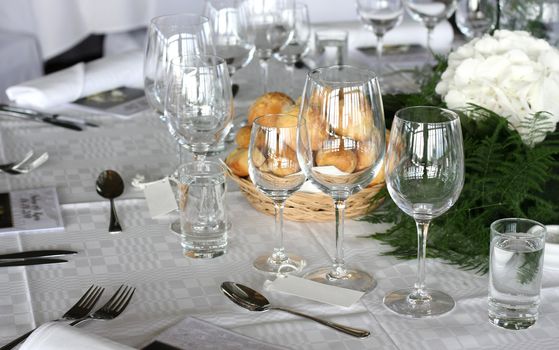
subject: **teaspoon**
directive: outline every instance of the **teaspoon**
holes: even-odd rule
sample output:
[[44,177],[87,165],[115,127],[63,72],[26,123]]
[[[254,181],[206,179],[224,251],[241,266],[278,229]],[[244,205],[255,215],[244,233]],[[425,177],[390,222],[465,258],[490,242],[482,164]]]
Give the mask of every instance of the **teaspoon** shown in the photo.
[[265,296],[249,287],[235,282],[223,282],[221,286],[221,290],[231,301],[240,306],[251,311],[259,311],[278,310],[286,312],[312,320],[350,335],[361,338],[367,337],[371,334],[369,331],[342,325],[336,323],[321,319],[286,308],[282,307],[272,306]]
[[99,174],[96,183],[96,190],[99,195],[110,200],[110,211],[111,213],[110,218],[109,233],[120,233],[122,230],[116,211],[114,204],[114,199],[122,194],[124,190],[124,183],[120,175],[115,170],[105,170]]

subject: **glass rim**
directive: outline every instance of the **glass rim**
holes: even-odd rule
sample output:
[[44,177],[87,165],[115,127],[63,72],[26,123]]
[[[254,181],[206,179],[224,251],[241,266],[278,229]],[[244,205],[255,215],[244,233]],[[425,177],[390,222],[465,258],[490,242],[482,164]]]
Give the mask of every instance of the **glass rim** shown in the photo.
[[[361,68],[345,64],[340,65],[335,65],[322,67],[318,67],[313,69],[307,73],[307,77],[315,83],[321,85],[324,83],[333,83],[343,85],[362,85],[366,84],[371,81],[378,81],[378,75],[373,71],[369,69]],[[318,74],[327,70],[331,70],[332,69],[336,69],[340,70],[345,69],[351,69],[351,70],[363,73],[367,76],[367,79],[356,80],[346,81],[342,82],[323,79],[319,79]]]
[[183,26],[194,25],[198,25],[210,22],[208,17],[195,13],[190,13],[184,12],[186,13],[180,13],[160,15],[155,17],[150,20],[150,24],[156,26],[160,21],[172,18],[177,18],[181,17],[194,18],[199,19],[199,21],[188,24],[180,22],[182,23],[177,24]]
[[225,171],[225,166],[220,161],[216,161],[207,159],[198,161],[195,160],[184,162],[180,164],[176,167],[176,171],[180,173],[180,171],[184,170],[187,171],[192,167],[201,165],[207,165],[212,167],[216,167],[216,171],[218,169],[222,171]]
[[[285,113],[271,113],[269,114],[262,115],[254,119],[253,124],[254,125],[256,124],[258,127],[266,129],[290,129],[297,128],[300,124],[300,117]],[[292,126],[267,126],[263,125],[258,121],[261,119],[268,117],[275,117],[285,117],[294,118],[297,122]]]
[[[547,229],[545,225],[537,221],[530,219],[524,218],[511,217],[507,218],[504,218],[496,220],[490,224],[490,232],[500,235],[509,235],[514,234],[529,237],[542,237],[546,235]],[[526,223],[533,224],[533,226],[537,226],[539,229],[534,232],[501,232],[495,228],[496,226],[506,221]]]
[[[450,109],[441,107],[433,106],[411,106],[405,107],[400,109],[395,112],[394,117],[395,118],[402,120],[406,122],[421,124],[445,124],[455,122],[457,119],[459,122],[460,118],[459,115],[454,111]],[[425,122],[410,120],[410,118],[401,117],[400,114],[406,111],[413,110],[417,110],[422,109],[437,110],[445,112],[446,114],[450,116],[447,121],[433,122]]]

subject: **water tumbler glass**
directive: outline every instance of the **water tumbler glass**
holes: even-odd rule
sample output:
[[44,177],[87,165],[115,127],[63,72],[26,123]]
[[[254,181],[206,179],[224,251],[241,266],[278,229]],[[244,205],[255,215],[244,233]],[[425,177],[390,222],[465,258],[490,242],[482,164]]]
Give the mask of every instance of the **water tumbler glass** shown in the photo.
[[500,327],[513,330],[524,329],[534,325],[537,320],[541,286],[546,229],[542,224],[532,220],[517,218],[506,218],[492,222],[491,227],[489,293],[488,305],[489,309],[489,319],[491,323]]
[[225,203],[226,183],[226,176],[222,164],[211,161],[197,161],[183,164],[178,168],[177,175],[178,185],[179,211],[183,251],[185,256],[193,258],[213,258],[225,254],[227,245],[228,222]]

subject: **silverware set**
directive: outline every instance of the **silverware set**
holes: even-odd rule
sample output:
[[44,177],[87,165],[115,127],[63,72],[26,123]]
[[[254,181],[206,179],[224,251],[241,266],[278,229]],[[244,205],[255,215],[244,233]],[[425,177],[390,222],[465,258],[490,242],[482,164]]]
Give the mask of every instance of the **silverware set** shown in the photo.
[[0,172],[6,173],[12,175],[26,174],[32,171],[37,168],[43,164],[48,160],[49,156],[47,152],[45,152],[34,158],[34,151],[29,151],[22,159],[16,162],[12,162],[5,164],[0,165]]
[[14,253],[4,254],[0,255],[0,267],[19,266],[37,265],[68,262],[67,261],[56,257],[78,254],[74,251],[64,250],[36,250],[34,251],[30,251]]
[[[129,303],[136,289],[129,286],[121,285],[108,301],[100,308],[94,312],[92,312],[95,305],[100,298],[104,291],[104,288],[98,286],[92,285],[76,303],[60,318],[53,321],[65,321],[74,320],[69,326],[75,326],[87,320],[110,320],[115,318],[123,312]],[[15,339],[9,343],[1,347],[0,350],[8,350],[13,348],[26,339],[35,329]]]

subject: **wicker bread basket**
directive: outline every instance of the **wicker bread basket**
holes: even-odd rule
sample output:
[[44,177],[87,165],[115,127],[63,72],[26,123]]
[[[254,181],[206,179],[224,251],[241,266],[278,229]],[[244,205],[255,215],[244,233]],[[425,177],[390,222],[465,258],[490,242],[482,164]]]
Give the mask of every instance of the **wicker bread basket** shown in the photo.
[[[333,221],[335,217],[333,199],[329,196],[322,193],[311,193],[298,191],[289,197],[286,203],[284,211],[284,218],[291,221],[308,222],[316,222]],[[241,191],[246,197],[251,205],[257,210],[269,215],[274,215],[274,209],[273,202],[256,188],[248,178],[239,177],[228,171],[229,177],[239,185]],[[346,207],[345,214],[345,218],[350,218],[362,216],[367,212],[375,208],[371,206],[371,200],[385,185],[383,182],[376,185],[370,186],[355,194],[349,197]]]

